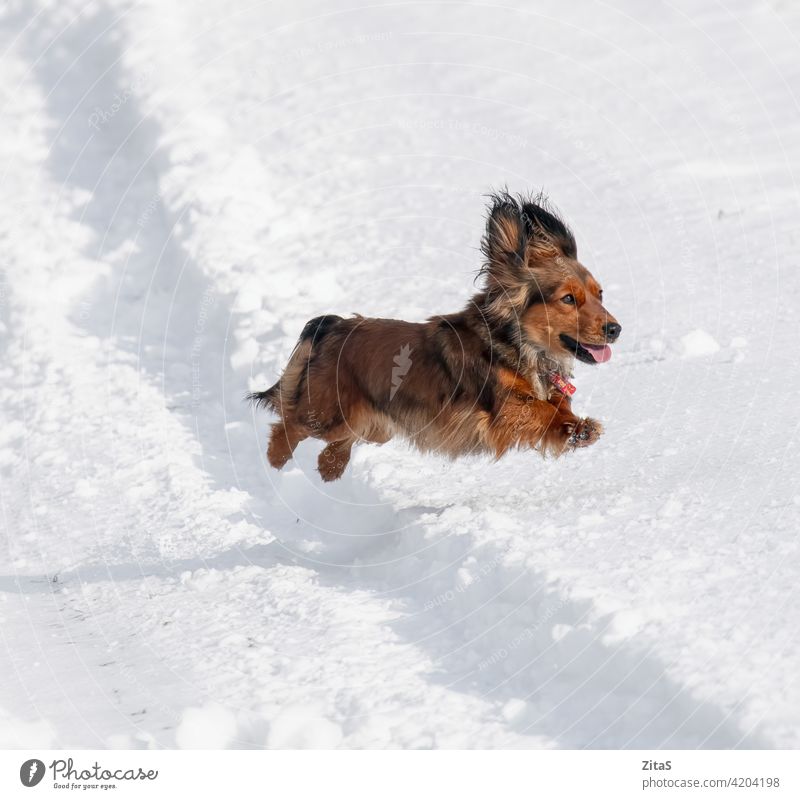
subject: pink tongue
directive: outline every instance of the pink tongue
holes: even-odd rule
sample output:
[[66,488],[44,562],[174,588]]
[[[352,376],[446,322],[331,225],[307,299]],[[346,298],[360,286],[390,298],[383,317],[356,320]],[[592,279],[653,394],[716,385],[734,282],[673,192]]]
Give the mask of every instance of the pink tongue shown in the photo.
[[604,345],[600,347],[591,347],[586,345],[582,345],[585,347],[597,363],[604,363],[610,360],[612,353],[611,347],[607,345]]

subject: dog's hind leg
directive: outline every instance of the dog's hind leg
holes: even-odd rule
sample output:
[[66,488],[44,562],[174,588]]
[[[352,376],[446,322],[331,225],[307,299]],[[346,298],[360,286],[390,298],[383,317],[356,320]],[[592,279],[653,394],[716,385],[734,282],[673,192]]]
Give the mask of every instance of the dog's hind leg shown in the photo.
[[271,466],[280,470],[291,458],[296,446],[303,440],[308,437],[308,433],[302,428],[290,423],[279,422],[272,425],[270,438],[267,451],[267,458]]
[[318,459],[318,470],[324,482],[333,481],[340,478],[344,472],[350,460],[352,447],[355,440],[353,437],[347,439],[330,442],[321,452]]

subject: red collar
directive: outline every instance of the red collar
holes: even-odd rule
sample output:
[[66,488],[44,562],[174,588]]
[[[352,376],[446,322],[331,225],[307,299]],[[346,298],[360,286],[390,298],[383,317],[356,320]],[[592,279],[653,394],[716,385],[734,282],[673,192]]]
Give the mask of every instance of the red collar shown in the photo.
[[576,387],[555,371],[549,372],[549,379],[553,384],[564,396],[571,397],[576,391]]

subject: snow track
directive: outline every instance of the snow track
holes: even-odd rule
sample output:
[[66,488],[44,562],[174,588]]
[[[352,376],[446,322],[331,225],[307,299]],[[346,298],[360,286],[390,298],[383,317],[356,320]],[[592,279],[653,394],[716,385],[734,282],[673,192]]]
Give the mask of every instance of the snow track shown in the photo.
[[[80,2],[12,6],[0,19],[2,199],[2,409],[0,464],[5,556],[0,572],[1,718],[20,746],[676,747],[797,746],[800,699],[797,682],[798,455],[794,373],[779,380],[800,295],[792,221],[798,197],[790,167],[799,154],[797,104],[789,88],[797,74],[788,12],[743,3],[736,17],[715,7],[692,17],[665,5],[644,20],[592,6],[582,11],[388,5],[333,13],[312,1],[288,10],[226,3]],[[360,449],[342,481],[324,486],[314,471],[317,446],[306,441],[284,473],[268,471],[263,455],[267,419],[241,403],[246,389],[271,383],[307,318],[328,311],[420,318],[462,305],[477,263],[482,191],[504,182],[515,188],[546,186],[575,223],[583,257],[598,274],[626,331],[610,365],[579,376],[578,406],[608,421],[609,432],[597,448],[551,464],[522,452],[495,464],[476,459],[451,464],[398,445]],[[564,37],[580,45],[581,62],[555,52]],[[680,66],[664,77],[658,65],[680,56]]]

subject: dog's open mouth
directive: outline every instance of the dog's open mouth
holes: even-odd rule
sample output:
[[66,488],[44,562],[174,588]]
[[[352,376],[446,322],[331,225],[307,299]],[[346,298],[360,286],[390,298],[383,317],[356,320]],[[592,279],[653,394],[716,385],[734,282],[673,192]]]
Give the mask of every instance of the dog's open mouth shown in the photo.
[[611,347],[607,344],[591,344],[580,342],[563,333],[559,336],[563,345],[580,360],[586,363],[604,363],[610,360],[612,354]]

